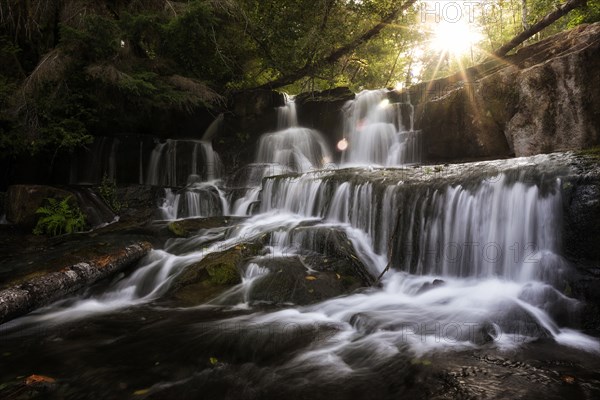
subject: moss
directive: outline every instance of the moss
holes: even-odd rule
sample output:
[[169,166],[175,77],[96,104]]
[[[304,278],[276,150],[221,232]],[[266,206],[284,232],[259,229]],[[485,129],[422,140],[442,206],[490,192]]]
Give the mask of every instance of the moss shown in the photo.
[[181,237],[185,237],[187,236],[187,232],[179,221],[175,221],[168,224],[168,228],[170,232],[171,232],[176,236]]
[[216,285],[231,285],[240,283],[241,281],[237,266],[239,263],[239,257],[234,257],[230,262],[223,262],[212,265],[207,266],[206,269],[210,278],[209,279],[209,283]]
[[596,160],[600,161],[600,146],[596,146],[591,148],[581,150],[577,152],[576,151],[576,155],[582,156],[588,158],[592,158]]
[[168,230],[178,237],[187,237],[197,232],[202,229],[209,229],[229,226],[238,222],[244,219],[243,217],[209,217],[205,218],[193,218],[175,221],[168,223]]

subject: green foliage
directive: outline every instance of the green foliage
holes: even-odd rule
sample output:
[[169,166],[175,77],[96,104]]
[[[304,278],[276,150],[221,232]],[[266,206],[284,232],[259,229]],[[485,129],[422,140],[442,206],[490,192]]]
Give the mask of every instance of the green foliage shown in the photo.
[[109,207],[117,214],[125,205],[119,200],[117,193],[117,189],[115,180],[111,179],[105,173],[102,179],[101,184],[98,190],[102,198]]
[[61,200],[50,198],[46,199],[48,205],[40,207],[36,210],[36,214],[42,215],[38,221],[36,226],[33,231],[34,234],[39,235],[45,234],[51,236],[56,236],[65,233],[69,234],[83,230],[86,226],[85,216],[81,211],[77,205],[70,205],[72,196],[68,196]]
[[572,12],[571,17],[568,23],[568,27],[573,27],[585,23],[592,23],[600,21],[600,2],[588,0],[586,7],[577,9]]
[[116,55],[120,42],[120,31],[117,23],[113,20],[97,15],[90,15],[84,19],[83,27],[79,29],[71,27],[67,25],[61,25],[61,47],[67,52],[71,54],[75,54],[87,61],[95,61],[109,58]]
[[104,174],[99,189],[98,189],[101,196],[107,205],[116,213],[120,212],[122,208],[127,206],[118,198],[117,191],[116,182],[114,179],[110,179],[106,174]]
[[[0,150],[3,154],[44,152],[60,157],[90,142],[92,135],[110,132],[149,133],[161,115],[196,111],[202,107],[220,107],[224,100],[217,94],[262,85],[307,66],[311,73],[283,89],[291,93],[348,86],[355,91],[437,78],[482,61],[488,52],[497,48],[522,30],[523,0],[495,0],[485,3],[485,13],[477,12],[476,22],[483,36],[477,54],[444,58],[426,44],[431,36],[421,18],[420,4],[416,4],[374,38],[315,70],[310,66],[321,65],[326,56],[358,38],[401,4],[395,0],[194,0],[173,2],[145,1],[82,2],[78,0],[31,2],[9,0],[0,3]],[[535,41],[571,26],[600,20],[600,4],[590,0],[586,8],[576,10],[530,40]],[[531,25],[552,10],[561,0],[527,0],[527,23]]]

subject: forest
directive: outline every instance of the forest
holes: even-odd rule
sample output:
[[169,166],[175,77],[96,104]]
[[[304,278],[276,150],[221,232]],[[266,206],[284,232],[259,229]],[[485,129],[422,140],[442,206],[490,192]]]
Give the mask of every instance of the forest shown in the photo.
[[600,0],[0,0],[0,400],[142,399],[295,400],[600,399],[600,73]]
[[[31,1],[3,0],[0,5],[0,150],[6,154],[46,152],[67,154],[75,148],[89,144],[92,136],[116,130],[129,131],[142,116],[175,109],[190,113],[201,107],[222,109],[229,94],[258,87],[272,88],[293,94],[344,86],[355,90],[406,86],[444,76],[484,61],[497,49],[523,30],[539,21],[560,3],[555,0],[496,0],[466,5],[453,2],[427,2],[379,0],[257,1],[242,0],[146,1],[96,1],[64,0]],[[531,43],[582,23],[600,20],[600,5],[595,1],[588,2],[526,40]],[[436,23],[441,14],[447,21]]]

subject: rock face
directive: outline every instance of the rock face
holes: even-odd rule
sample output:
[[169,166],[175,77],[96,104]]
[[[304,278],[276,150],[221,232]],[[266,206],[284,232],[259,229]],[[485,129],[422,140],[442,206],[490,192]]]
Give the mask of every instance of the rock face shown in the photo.
[[275,131],[277,126],[277,107],[285,105],[283,94],[268,90],[256,90],[237,93],[231,96],[228,108],[232,112],[225,115],[223,126],[221,130],[213,140],[214,149],[219,153],[224,164],[228,170],[232,171],[248,163],[252,162],[260,134]]
[[61,199],[73,195],[68,191],[50,186],[36,185],[15,185],[10,187],[7,192],[6,201],[7,220],[25,229],[32,229],[35,225],[38,217],[35,213],[37,209],[43,205],[46,198]]
[[425,139],[425,159],[429,161],[441,161],[514,156],[525,156],[556,151],[580,149],[600,144],[600,76],[600,22],[557,34],[538,43],[525,47],[502,63],[492,61],[469,69],[453,76],[417,85],[410,89],[410,97],[416,105],[416,126],[423,131]]
[[317,92],[311,92],[299,94],[296,98],[296,104],[298,115],[298,122],[300,126],[306,127],[317,130],[323,134],[327,142],[330,149],[335,149],[337,143],[343,136],[343,108],[347,101],[355,99],[355,95],[349,88],[343,87]]

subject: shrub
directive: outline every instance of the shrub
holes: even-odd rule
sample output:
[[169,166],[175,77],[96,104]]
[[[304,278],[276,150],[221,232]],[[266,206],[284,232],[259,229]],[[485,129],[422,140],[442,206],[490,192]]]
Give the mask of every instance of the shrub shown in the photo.
[[85,216],[81,211],[77,205],[70,205],[71,196],[68,196],[61,200],[50,198],[46,199],[48,205],[40,207],[36,210],[36,214],[42,215],[32,233],[37,235],[46,234],[52,236],[56,236],[65,233],[69,234],[83,230],[86,226]]

